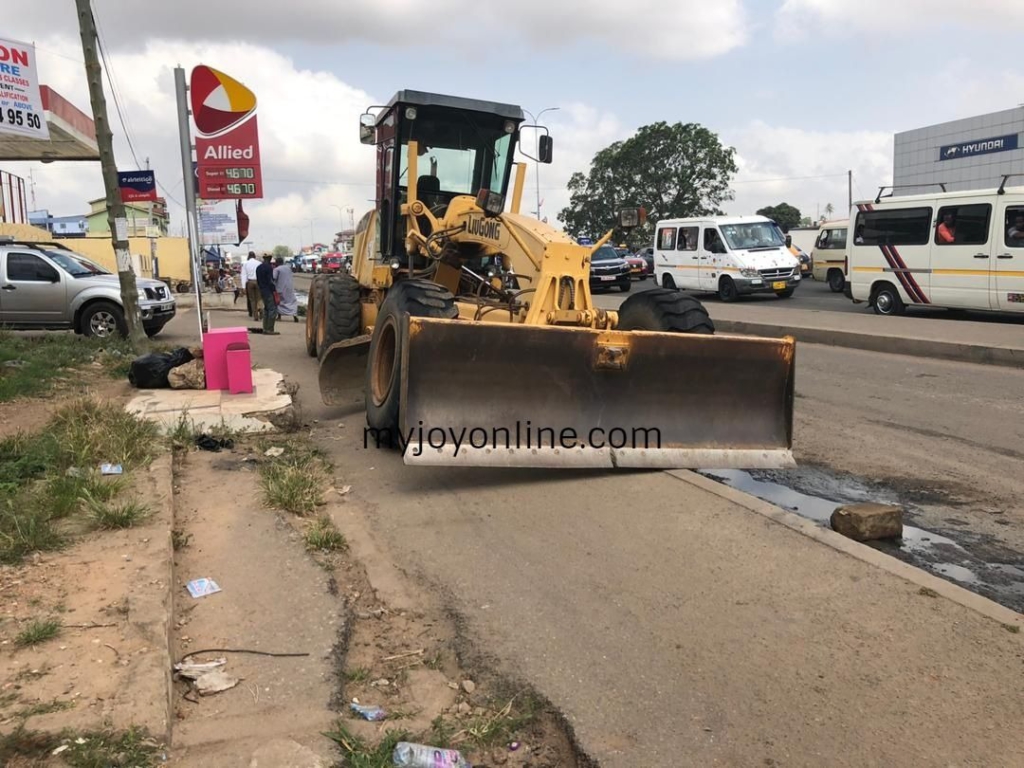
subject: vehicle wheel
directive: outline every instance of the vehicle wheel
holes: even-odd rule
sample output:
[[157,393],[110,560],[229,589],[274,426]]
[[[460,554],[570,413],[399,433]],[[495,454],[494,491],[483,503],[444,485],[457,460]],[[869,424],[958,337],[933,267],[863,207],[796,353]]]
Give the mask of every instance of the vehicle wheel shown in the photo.
[[836,269],[828,271],[827,279],[829,287],[833,293],[841,293],[845,286],[845,277],[842,271]]
[[623,330],[638,330],[706,334],[714,334],[714,325],[702,303],[697,299],[672,289],[654,288],[629,297],[620,307],[618,329]]
[[314,278],[312,282],[308,293],[306,313],[305,340],[307,353],[311,357],[318,357],[318,344],[317,337],[319,321],[318,313],[321,303],[319,299],[323,283],[319,278]]
[[666,272],[662,276],[662,288],[670,290],[676,290],[676,285],[672,276]]
[[790,287],[782,291],[776,292],[776,294],[779,298],[784,299],[790,298],[794,294],[795,288]]
[[719,299],[724,302],[733,302],[738,298],[739,294],[734,282],[729,276],[723,276],[720,281],[719,285],[718,294]]
[[84,310],[80,321],[81,332],[87,336],[99,338],[112,338],[115,334],[127,338],[128,330],[123,311],[120,307],[113,303],[100,301],[90,305]]
[[905,306],[896,288],[890,284],[886,283],[876,288],[872,304],[874,311],[877,315],[891,316],[904,314],[905,310]]
[[347,275],[334,275],[323,278],[319,303],[321,308],[317,313],[318,326],[317,339],[317,355],[321,360],[329,348],[335,343],[353,338],[359,334],[362,328],[362,315],[360,297],[360,286],[356,279]]
[[618,286],[621,292],[630,292],[631,288],[632,280],[630,279],[626,281],[619,283]]
[[371,429],[388,430],[390,434],[397,434],[400,410],[401,355],[404,336],[407,332],[409,317],[455,319],[459,314],[452,294],[440,285],[426,280],[406,279],[393,286],[380,308],[370,345],[365,388],[367,424]]

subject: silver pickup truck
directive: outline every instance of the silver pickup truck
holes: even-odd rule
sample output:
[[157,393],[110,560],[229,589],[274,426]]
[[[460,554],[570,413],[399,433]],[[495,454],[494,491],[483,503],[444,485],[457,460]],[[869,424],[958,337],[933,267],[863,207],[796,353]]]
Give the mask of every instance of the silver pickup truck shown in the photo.
[[[120,297],[119,279],[95,263],[63,246],[55,243],[22,242],[0,237],[0,326],[15,330],[70,329],[80,334],[103,338],[115,335],[127,336],[127,326]],[[175,316],[175,301],[166,284],[156,280],[136,277],[143,325],[148,336],[155,336]]]

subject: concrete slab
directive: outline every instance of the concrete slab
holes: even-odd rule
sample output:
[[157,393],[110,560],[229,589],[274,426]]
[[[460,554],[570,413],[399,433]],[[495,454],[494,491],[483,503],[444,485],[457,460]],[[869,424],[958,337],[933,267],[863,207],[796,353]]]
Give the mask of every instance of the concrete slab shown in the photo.
[[252,394],[234,395],[219,391],[175,390],[143,390],[127,404],[126,410],[159,424],[165,430],[174,429],[183,415],[199,430],[207,431],[216,427],[225,427],[237,432],[254,433],[275,431],[279,425],[290,421],[281,415],[293,411],[292,398],[285,388],[283,375],[270,369],[262,368],[253,371],[254,390]]

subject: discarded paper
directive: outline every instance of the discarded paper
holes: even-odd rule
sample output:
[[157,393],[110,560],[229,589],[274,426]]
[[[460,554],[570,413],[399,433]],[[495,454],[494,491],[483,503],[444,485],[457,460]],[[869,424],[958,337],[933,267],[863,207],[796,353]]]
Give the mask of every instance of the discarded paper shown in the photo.
[[370,721],[380,721],[386,719],[387,715],[384,709],[378,706],[365,706],[354,702],[349,705],[353,711],[364,719]]
[[266,450],[264,455],[268,457],[274,458],[279,457],[284,454],[284,448],[279,446],[277,447],[273,447]]
[[174,669],[181,677],[194,680],[226,664],[226,659],[223,658],[208,662],[183,662],[174,665]]
[[100,467],[101,475],[119,475],[123,473],[122,465],[118,464],[103,463]]
[[206,578],[201,578],[192,581],[187,584],[187,588],[191,596],[196,599],[210,595],[221,591],[221,588],[212,579]]

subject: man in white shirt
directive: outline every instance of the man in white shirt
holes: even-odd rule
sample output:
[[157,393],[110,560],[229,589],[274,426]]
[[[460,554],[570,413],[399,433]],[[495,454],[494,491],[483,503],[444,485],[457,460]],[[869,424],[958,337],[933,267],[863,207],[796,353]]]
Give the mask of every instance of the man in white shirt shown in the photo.
[[260,294],[257,282],[256,270],[260,263],[255,253],[251,250],[248,255],[248,260],[243,263],[241,270],[241,283],[245,290],[247,299],[247,308],[250,317],[259,321],[260,305]]

